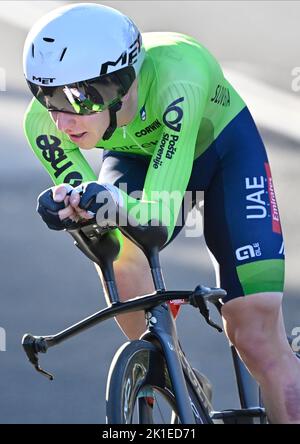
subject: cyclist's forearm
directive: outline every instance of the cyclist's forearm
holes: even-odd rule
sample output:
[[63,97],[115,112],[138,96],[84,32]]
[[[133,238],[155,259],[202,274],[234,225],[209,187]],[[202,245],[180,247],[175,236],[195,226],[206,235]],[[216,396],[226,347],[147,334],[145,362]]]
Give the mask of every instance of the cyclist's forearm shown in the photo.
[[35,154],[47,171],[54,183],[54,184],[69,183],[73,186],[78,186],[81,182],[96,180],[96,176],[94,172],[75,144],[71,142],[67,135],[57,129],[48,112],[34,99],[30,104],[24,118],[24,131],[29,144]]

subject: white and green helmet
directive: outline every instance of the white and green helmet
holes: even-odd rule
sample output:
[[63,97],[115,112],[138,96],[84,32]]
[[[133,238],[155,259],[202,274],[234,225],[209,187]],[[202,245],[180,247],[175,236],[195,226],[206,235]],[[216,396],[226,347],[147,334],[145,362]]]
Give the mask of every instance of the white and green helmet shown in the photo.
[[108,139],[116,128],[116,113],[122,106],[121,99],[128,91],[138,74],[144,59],[144,52],[141,35],[135,24],[127,16],[112,8],[97,4],[89,3],[79,3],[56,9],[40,19],[29,32],[24,46],[23,61],[24,73],[30,89],[35,97],[50,111],[57,111],[81,114],[89,114],[109,109],[111,118],[110,126],[103,138]]

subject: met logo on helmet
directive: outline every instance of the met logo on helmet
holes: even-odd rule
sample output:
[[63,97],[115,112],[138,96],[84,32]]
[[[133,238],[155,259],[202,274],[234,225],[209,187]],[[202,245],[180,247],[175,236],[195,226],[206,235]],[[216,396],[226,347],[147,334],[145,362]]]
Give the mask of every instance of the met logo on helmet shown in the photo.
[[35,81],[36,81],[43,84],[44,85],[52,84],[55,79],[56,78],[51,78],[35,77],[33,74],[32,80]]
[[129,48],[129,49],[123,52],[116,61],[109,61],[102,64],[101,67],[100,75],[104,75],[108,73],[109,67],[109,66],[116,67],[119,63],[121,68],[125,65],[133,65],[136,61],[137,57],[141,50],[141,34],[139,34],[137,38]]

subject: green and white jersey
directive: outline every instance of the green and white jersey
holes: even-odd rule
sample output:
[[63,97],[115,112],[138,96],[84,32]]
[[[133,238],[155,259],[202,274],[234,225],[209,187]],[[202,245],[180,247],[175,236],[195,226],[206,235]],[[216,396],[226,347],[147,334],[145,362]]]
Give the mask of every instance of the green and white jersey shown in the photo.
[[[202,154],[218,136],[223,129],[246,105],[234,89],[224,77],[221,67],[214,57],[198,42],[191,37],[182,34],[166,32],[143,33],[143,42],[146,52],[145,60],[138,78],[138,107],[135,117],[126,127],[126,131],[119,127],[108,141],[98,140],[96,148],[135,154],[152,157],[145,180],[142,200],[137,200],[121,190],[123,205],[129,211],[135,206],[135,214],[139,214],[139,223],[146,223],[151,215],[156,214],[162,222],[168,214],[168,220],[164,221],[168,227],[168,240],[171,237],[180,208],[181,200],[176,198],[170,206],[169,194],[175,191],[183,198],[191,173],[194,160]],[[63,133],[57,129],[48,112],[35,98],[29,106],[25,116],[25,133],[30,144],[35,153],[47,170],[55,184],[68,183],[75,186],[83,182],[96,179],[95,174],[75,144]],[[154,191],[159,198],[152,199]]]

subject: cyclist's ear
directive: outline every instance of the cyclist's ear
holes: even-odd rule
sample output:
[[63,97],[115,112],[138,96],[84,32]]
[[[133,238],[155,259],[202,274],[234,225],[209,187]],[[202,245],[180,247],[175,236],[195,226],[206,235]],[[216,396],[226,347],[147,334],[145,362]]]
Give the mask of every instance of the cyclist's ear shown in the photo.
[[122,102],[126,102],[129,98],[130,93],[128,92],[124,97],[123,95]]

